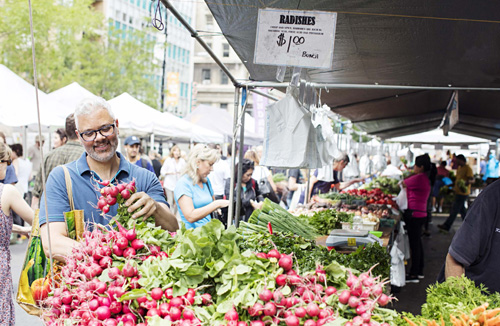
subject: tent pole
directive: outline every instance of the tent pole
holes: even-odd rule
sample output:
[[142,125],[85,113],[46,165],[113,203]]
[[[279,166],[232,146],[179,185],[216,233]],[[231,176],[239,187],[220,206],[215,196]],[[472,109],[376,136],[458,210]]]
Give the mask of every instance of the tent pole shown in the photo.
[[160,0],[165,6],[179,21],[190,33],[192,37],[196,39],[198,42],[207,52],[217,64],[221,68],[231,81],[235,87],[239,87],[241,85],[217,56],[212,50],[205,42],[200,36],[196,30],[191,27],[191,26],[184,18],[174,7],[169,0]]
[[227,227],[228,227],[232,224],[234,213],[234,205],[233,207],[234,199],[234,193],[235,175],[236,141],[236,137],[235,137],[238,126],[237,125],[238,114],[239,94],[239,88],[235,87],[234,105],[233,116],[234,114],[233,123],[233,130],[231,158],[231,167],[230,184],[228,216]]
[[262,96],[275,101],[279,101],[280,100],[276,97],[271,95],[255,89],[250,89],[248,90],[254,93]]
[[[241,206],[242,205],[241,196],[242,186],[241,188],[242,180],[242,164],[238,164],[237,178],[236,185],[237,185],[236,190],[236,203],[235,226],[237,227],[239,226]],[[240,140],[240,145],[239,158],[238,163],[243,161],[244,129],[245,112],[246,104],[246,98],[245,102],[242,106],[241,113]]]
[[[321,88],[328,89],[340,89],[344,88],[353,89],[390,89],[395,90],[399,89],[404,90],[469,90],[494,91],[499,91],[500,88],[492,88],[470,87],[457,87],[449,86],[451,87],[421,86],[390,85],[366,84],[348,84],[322,83],[313,82],[309,83],[310,87],[321,89]],[[282,83],[276,82],[267,82],[251,81],[249,82],[242,82],[240,85],[250,87],[262,87],[281,88],[285,88],[289,86],[289,83],[283,82]]]

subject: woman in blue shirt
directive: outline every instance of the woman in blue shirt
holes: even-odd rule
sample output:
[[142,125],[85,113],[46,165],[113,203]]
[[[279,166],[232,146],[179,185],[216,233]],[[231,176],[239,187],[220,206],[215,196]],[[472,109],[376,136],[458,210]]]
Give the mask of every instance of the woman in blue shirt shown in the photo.
[[186,225],[186,228],[195,228],[203,225],[207,223],[211,220],[211,213],[221,208],[228,207],[229,200],[214,200],[214,196],[213,189],[210,182],[207,177],[213,169],[213,165],[219,158],[219,153],[205,145],[199,144],[192,148],[188,156],[187,162],[184,175],[180,178],[175,187],[174,194],[181,217],[181,221]]

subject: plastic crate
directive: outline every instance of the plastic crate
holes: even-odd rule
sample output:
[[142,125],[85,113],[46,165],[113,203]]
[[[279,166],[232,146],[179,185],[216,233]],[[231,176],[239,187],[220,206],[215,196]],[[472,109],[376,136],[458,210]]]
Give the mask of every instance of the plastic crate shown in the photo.
[[396,221],[394,219],[390,218],[380,218],[380,227],[392,227],[394,226]]

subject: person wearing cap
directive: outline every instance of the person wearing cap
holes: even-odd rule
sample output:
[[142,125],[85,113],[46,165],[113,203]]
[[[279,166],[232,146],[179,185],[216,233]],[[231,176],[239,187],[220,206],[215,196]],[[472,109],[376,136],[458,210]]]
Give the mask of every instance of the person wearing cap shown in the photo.
[[128,159],[131,163],[135,164],[152,172],[155,173],[154,169],[151,163],[149,163],[146,159],[142,158],[140,152],[141,144],[140,139],[136,136],[128,136],[125,141],[124,144]]
[[43,145],[45,141],[45,139],[43,135],[42,135],[40,140],[40,135],[36,135],[35,142],[35,144],[31,146],[28,150],[28,154],[27,158],[29,159],[32,164],[33,177],[34,175],[34,178],[39,170],[41,163],[41,152],[40,150]]
[[[74,114],[76,127],[75,131],[85,151],[78,160],[65,164],[70,176],[74,195],[74,210],[84,210],[84,221],[87,228],[92,228],[94,224],[107,225],[113,216],[117,214],[118,205],[111,206],[108,213],[104,214],[97,208],[96,204],[103,188],[102,181],[108,181],[114,185],[135,181],[136,191],[124,204],[133,219],[144,219],[153,216],[157,225],[172,232],[178,229],[177,219],[170,211],[160,182],[154,173],[129,162],[123,155],[117,152],[119,132],[119,121],[115,117],[108,102],[101,97],[93,97],[82,101],[77,107]],[[41,236],[45,252],[49,253],[48,240],[50,231],[51,251],[55,259],[62,261],[78,243],[68,237],[64,213],[71,211],[63,166],[58,166],[52,170],[47,180],[46,189],[40,201],[40,212],[39,219]],[[48,228],[47,217],[51,224]]]
[[454,188],[455,195],[455,199],[451,209],[450,214],[446,221],[442,224],[438,225],[438,228],[446,232],[450,230],[459,212],[464,220],[467,212],[465,207],[465,203],[467,200],[470,193],[471,184],[474,182],[474,175],[471,167],[466,164],[466,159],[464,155],[460,154],[455,157],[456,159],[457,170],[455,183]]

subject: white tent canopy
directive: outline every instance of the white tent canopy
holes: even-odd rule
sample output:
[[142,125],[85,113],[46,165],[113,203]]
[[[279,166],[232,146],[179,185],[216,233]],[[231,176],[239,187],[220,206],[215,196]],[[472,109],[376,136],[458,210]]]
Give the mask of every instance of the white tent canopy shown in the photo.
[[48,97],[54,100],[59,102],[63,105],[64,109],[63,111],[58,111],[57,114],[60,118],[65,119],[67,116],[75,111],[77,105],[83,100],[87,98],[95,97],[95,95],[80,85],[76,82],[74,82],[53,92],[48,94]]
[[[0,64],[0,120],[4,125],[16,127],[17,126],[26,126],[38,123],[38,117],[35,87],[13,72],[5,66]],[[39,90],[38,94],[41,124],[47,126],[63,126],[65,122],[58,117],[57,113],[65,109],[60,103],[49,98],[47,94]]]
[[489,143],[489,139],[485,139],[461,134],[453,132],[449,132],[448,136],[444,136],[442,129],[438,129],[434,130],[420,133],[387,139],[388,142],[411,143],[433,144],[454,145],[476,144],[481,143]]
[[132,129],[138,132],[166,136],[173,138],[180,139],[191,140],[201,142],[215,142],[219,143],[223,142],[223,135],[210,130],[196,126],[173,115],[168,113],[162,113],[136,99],[126,92],[108,101],[109,102],[119,122],[120,128]]

